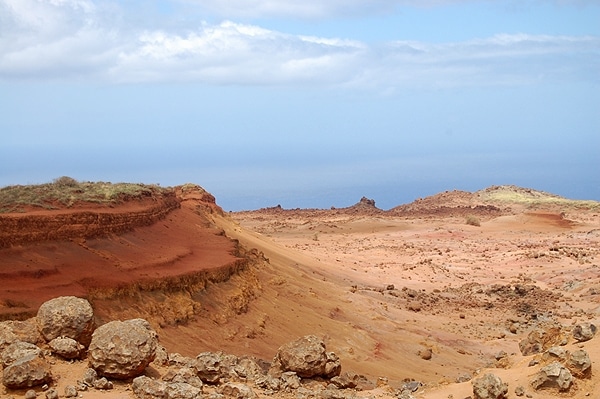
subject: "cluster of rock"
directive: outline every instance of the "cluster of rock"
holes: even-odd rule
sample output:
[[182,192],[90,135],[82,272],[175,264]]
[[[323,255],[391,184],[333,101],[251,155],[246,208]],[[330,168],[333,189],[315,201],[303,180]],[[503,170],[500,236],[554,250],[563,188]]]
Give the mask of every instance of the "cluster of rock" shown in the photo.
[[[535,390],[549,389],[561,392],[569,391],[577,378],[583,379],[591,377],[592,365],[589,355],[583,348],[571,352],[563,347],[570,341],[568,335],[560,325],[548,325],[533,330],[519,344],[520,350],[524,356],[536,355],[531,361],[529,366],[543,365],[530,381],[530,386]],[[508,397],[508,384],[504,383],[501,379],[493,374],[487,374],[472,381],[474,397],[476,399],[504,399]],[[591,323],[581,323],[574,326],[570,332],[574,341],[579,343],[587,341],[593,338],[596,332],[596,326]],[[522,396],[526,393],[524,386],[517,386],[514,393],[518,396]]]
[[[87,300],[75,297],[59,297],[44,303],[39,309],[37,316],[27,321],[8,321],[0,323],[0,360],[3,368],[2,383],[9,390],[27,390],[26,398],[35,398],[38,392],[33,388],[45,390],[47,399],[62,397],[77,397],[81,391],[92,389],[113,389],[113,380],[131,382],[131,390],[139,399],[184,399],[201,397],[205,386],[210,387],[212,397],[256,398],[255,388],[267,393],[294,391],[298,396],[313,397],[318,391],[321,397],[341,399],[353,395],[344,391],[367,381],[364,377],[341,372],[340,359],[332,352],[328,352],[322,339],[312,335],[302,337],[279,348],[272,363],[249,357],[238,357],[230,354],[207,352],[201,353],[194,358],[185,357],[176,353],[170,354],[159,344],[158,336],[147,321],[140,319],[110,322],[96,328],[92,307]],[[89,367],[80,379],[65,387],[63,394],[56,391],[52,369],[56,356],[68,360],[88,360]],[[151,363],[167,369],[161,378],[152,378],[144,373]]]

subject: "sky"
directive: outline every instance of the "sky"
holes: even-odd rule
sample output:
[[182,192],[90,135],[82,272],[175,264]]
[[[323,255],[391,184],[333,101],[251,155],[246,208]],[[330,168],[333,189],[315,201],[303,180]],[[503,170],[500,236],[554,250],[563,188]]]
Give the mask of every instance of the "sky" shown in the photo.
[[474,191],[494,185],[512,184],[546,191],[576,199],[600,199],[600,1],[581,0],[228,0],[0,0],[0,186],[45,183],[64,175],[83,181],[134,182],[170,186],[193,182],[210,191],[225,210],[231,211],[280,205],[286,208],[322,208],[351,206],[363,196],[374,199],[377,206],[385,210],[438,192],[455,189]]

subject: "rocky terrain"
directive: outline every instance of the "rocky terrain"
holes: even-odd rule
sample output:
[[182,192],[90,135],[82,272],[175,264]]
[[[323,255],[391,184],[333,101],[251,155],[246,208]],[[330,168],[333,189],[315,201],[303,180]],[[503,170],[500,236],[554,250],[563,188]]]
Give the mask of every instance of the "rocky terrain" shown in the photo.
[[[475,193],[449,191],[388,210],[377,209],[375,201],[365,198],[348,208],[286,210],[279,206],[253,211],[224,214],[211,195],[198,186],[188,185],[155,194],[135,197],[106,207],[90,203],[0,213],[3,236],[0,258],[0,340],[4,387],[1,396],[51,395],[96,398],[278,397],[311,398],[390,397],[411,398],[595,397],[600,391],[596,367],[600,352],[595,336],[600,302],[600,204],[593,201],[572,201],[543,192],[511,186],[492,187]],[[73,327],[62,312],[78,310],[79,306],[53,303],[77,298],[85,302]]]

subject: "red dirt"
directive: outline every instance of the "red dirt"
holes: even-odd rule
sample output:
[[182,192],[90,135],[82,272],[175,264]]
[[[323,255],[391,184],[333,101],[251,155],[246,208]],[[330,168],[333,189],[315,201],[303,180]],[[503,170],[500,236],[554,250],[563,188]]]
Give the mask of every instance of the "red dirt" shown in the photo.
[[134,286],[150,289],[175,283],[178,278],[204,278],[207,270],[234,267],[240,259],[235,256],[236,244],[209,223],[206,211],[221,212],[212,199],[201,192],[187,193],[165,198],[158,202],[150,200],[129,202],[112,209],[86,209],[49,211],[2,215],[0,219],[5,246],[0,249],[0,319],[28,317],[35,314],[42,301],[61,295],[73,295],[85,297],[105,296],[112,292]]

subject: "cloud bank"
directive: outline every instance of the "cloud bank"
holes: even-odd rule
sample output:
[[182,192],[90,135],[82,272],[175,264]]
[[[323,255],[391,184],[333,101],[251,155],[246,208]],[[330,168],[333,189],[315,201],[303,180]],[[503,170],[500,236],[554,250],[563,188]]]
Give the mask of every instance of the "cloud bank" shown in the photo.
[[[201,21],[196,28],[184,31],[131,26],[127,26],[127,11],[114,5],[99,5],[89,0],[0,0],[0,81],[32,80],[37,81],[99,81],[110,83],[194,82],[227,85],[231,84],[267,86],[326,86],[391,91],[407,87],[430,88],[491,85],[518,85],[560,80],[598,82],[600,66],[600,37],[506,34],[460,42],[438,43],[399,41],[376,44],[341,38],[305,36],[267,29],[255,24],[234,22],[229,20],[214,24]],[[318,2],[257,1],[247,2],[258,12],[291,12],[311,14],[341,12],[342,8],[385,8],[414,2],[408,1],[386,2],[382,1]],[[215,8],[224,3],[234,8],[238,2],[202,1],[205,6]],[[429,4],[448,3],[453,1],[430,1]]]

